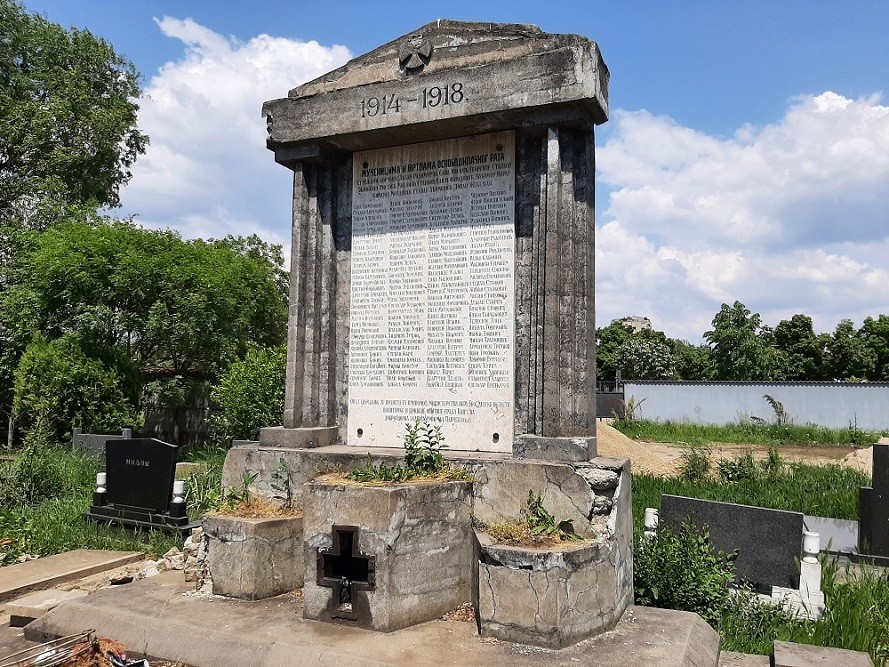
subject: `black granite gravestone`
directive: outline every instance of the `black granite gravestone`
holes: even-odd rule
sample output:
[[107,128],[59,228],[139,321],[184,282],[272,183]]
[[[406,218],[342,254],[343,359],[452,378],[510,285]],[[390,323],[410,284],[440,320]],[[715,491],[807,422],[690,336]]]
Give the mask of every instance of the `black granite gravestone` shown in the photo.
[[872,487],[862,487],[859,492],[860,510],[858,558],[878,563],[882,565],[889,565],[889,444],[877,444],[873,446]]
[[661,495],[660,524],[677,530],[685,520],[709,530],[711,544],[718,550],[739,553],[735,563],[737,579],[765,591],[772,586],[799,588],[799,572],[797,562],[801,554],[803,527],[803,513],[793,512],[683,497],[681,496]]
[[87,519],[140,528],[154,528],[185,533],[198,524],[190,524],[184,510],[184,504],[175,504],[171,502],[177,459],[178,447],[152,438],[113,439],[106,443],[106,492],[96,497],[86,516]]

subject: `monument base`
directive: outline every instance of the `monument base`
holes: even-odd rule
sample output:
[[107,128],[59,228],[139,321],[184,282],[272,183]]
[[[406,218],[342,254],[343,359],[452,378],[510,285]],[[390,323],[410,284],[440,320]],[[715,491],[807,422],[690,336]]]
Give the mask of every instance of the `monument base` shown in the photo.
[[320,427],[288,428],[279,426],[260,429],[260,444],[265,447],[276,447],[298,449],[305,449],[336,445],[339,441],[339,431],[337,427]]
[[533,459],[556,462],[585,462],[597,457],[597,442],[595,436],[561,437],[549,437],[525,434],[515,437],[513,447],[513,457],[523,459]]
[[184,536],[190,534],[192,529],[200,526],[200,522],[191,522],[187,516],[177,517],[173,516],[169,513],[160,513],[143,509],[129,507],[108,505],[100,506],[92,505],[84,516],[85,520],[99,522],[144,530],[159,530],[171,533],[178,533]]

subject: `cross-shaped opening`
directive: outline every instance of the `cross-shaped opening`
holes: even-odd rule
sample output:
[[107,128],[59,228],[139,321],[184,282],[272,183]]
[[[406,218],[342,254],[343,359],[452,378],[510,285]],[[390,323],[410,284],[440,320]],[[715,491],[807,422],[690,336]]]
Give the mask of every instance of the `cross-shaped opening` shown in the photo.
[[331,550],[318,550],[318,584],[333,589],[334,603],[336,612],[346,614],[343,618],[353,618],[353,589],[372,590],[375,586],[375,557],[362,554],[358,551],[358,526],[338,526],[332,526],[333,544]]

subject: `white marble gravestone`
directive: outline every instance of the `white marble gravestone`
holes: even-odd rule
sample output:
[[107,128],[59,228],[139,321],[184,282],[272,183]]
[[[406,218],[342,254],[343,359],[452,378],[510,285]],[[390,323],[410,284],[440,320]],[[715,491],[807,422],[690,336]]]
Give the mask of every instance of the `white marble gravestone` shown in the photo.
[[349,353],[349,444],[396,447],[407,423],[419,416],[441,425],[446,441],[460,449],[511,452],[514,414],[513,389],[514,361],[514,133],[499,133],[359,152],[353,154],[351,322]]

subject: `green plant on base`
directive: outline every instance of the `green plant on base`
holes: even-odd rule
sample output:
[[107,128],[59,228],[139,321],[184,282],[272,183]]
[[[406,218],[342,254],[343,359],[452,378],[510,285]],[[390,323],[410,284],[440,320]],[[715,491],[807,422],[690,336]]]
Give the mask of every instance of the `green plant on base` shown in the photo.
[[284,508],[289,510],[294,508],[293,481],[291,477],[300,470],[293,468],[284,458],[280,458],[275,470],[272,474],[273,479],[272,486],[275,489],[284,493]]
[[418,417],[413,423],[406,424],[406,433],[403,437],[405,451],[404,464],[397,463],[392,465],[381,463],[374,465],[370,455],[362,466],[347,473],[346,478],[358,482],[401,482],[413,479],[441,475],[453,480],[471,480],[471,475],[461,468],[445,462],[441,450],[446,447],[440,427]]
[[251,473],[244,469],[241,476],[241,484],[239,488],[231,488],[227,489],[224,495],[224,504],[228,507],[233,507],[242,504],[249,503],[251,495],[249,489],[258,477],[258,473]]
[[582,541],[583,537],[575,532],[572,521],[567,519],[559,520],[543,506],[541,496],[529,489],[529,494],[520,511],[520,520],[512,519],[488,525],[482,525],[481,529],[486,530],[496,541],[516,544],[532,540],[536,537],[549,537],[562,541]]

